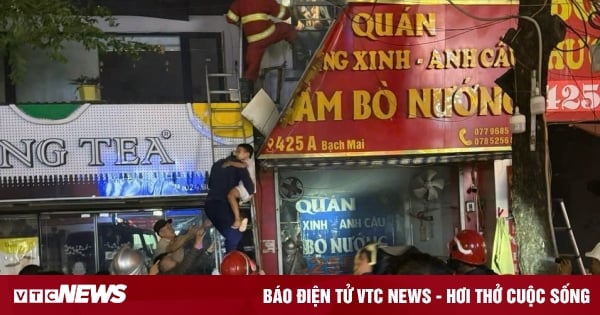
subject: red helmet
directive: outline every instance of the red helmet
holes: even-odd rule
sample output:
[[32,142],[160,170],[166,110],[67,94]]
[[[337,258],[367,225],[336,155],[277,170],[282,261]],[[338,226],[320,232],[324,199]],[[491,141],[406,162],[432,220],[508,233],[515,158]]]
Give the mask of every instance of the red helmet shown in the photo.
[[450,258],[462,262],[473,265],[483,265],[486,261],[486,246],[484,238],[477,232],[472,230],[461,230],[449,243],[449,252]]
[[249,275],[256,274],[256,265],[252,259],[242,252],[238,251],[232,251],[224,256],[221,265],[221,275]]

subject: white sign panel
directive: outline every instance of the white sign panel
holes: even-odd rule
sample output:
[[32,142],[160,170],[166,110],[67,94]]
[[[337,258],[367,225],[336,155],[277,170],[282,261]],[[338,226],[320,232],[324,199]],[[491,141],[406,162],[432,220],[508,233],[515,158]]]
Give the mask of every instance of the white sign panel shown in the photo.
[[[59,192],[54,188],[52,197],[97,195],[102,196],[168,195],[202,192],[205,178],[213,162],[213,143],[234,145],[248,140],[233,137],[225,138],[215,137],[211,140],[210,128],[205,121],[206,113],[198,113],[193,104],[158,104],[128,105],[84,104],[59,118],[37,117],[17,106],[0,106],[0,189],[29,187],[68,186],[72,188]],[[12,199],[9,192],[3,190],[2,199]],[[53,105],[27,105],[46,107],[50,113]],[[225,157],[226,151],[221,150],[215,157]],[[39,193],[44,194],[42,188]]]

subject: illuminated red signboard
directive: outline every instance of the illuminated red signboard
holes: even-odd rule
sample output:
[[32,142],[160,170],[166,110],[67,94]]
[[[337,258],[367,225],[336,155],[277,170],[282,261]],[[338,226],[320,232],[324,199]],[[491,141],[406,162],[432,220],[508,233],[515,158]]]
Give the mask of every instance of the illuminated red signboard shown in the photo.
[[[469,18],[445,1],[419,1],[412,4],[384,3],[349,3],[334,24],[301,81],[281,124],[277,126],[268,138],[260,158],[276,158],[364,156],[453,153],[510,150],[511,140],[508,121],[512,108],[511,99],[493,82],[513,65],[514,58],[509,48],[499,41],[506,31],[517,24],[515,19],[493,22],[485,22]],[[517,14],[518,6],[516,1],[486,1],[479,4],[475,1],[460,1],[462,7],[473,14],[484,17]]]
[[[597,42],[600,35],[600,5],[596,4],[589,0],[552,0],[552,13],[558,15],[568,25],[566,37],[551,54],[548,70],[547,117],[550,122],[567,121],[582,121],[597,120],[600,115],[600,47]],[[596,58],[592,57],[596,51]]]

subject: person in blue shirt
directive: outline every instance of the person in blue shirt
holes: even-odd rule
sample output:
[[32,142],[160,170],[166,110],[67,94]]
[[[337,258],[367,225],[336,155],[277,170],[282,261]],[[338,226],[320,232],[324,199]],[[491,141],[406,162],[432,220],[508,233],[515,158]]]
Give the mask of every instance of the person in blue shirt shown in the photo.
[[232,156],[217,161],[213,164],[208,181],[208,187],[209,189],[205,209],[208,218],[219,232],[225,239],[225,247],[227,253],[231,251],[236,250],[242,238],[242,232],[238,229],[232,228],[235,218],[228,202],[228,194],[234,187],[238,186],[241,181],[249,194],[253,194],[255,190],[254,184],[250,177],[248,169],[231,166],[227,166],[226,162],[229,161],[241,162]]

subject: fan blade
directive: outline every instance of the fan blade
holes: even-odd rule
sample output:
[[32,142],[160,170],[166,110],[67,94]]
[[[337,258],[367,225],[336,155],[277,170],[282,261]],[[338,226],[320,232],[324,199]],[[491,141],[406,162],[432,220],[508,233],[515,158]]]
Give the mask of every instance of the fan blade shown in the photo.
[[431,182],[432,187],[434,187],[440,190],[443,190],[445,183],[444,179],[439,178],[432,181]]
[[425,180],[421,177],[423,176],[418,176],[415,178],[415,182],[416,182],[418,187],[423,187],[425,184]]
[[429,201],[438,199],[439,195],[437,191],[438,190],[432,189],[431,188],[428,192],[428,199]]
[[431,181],[437,174],[438,173],[434,170],[430,169],[427,172],[426,179],[427,177],[427,181]]
[[426,188],[422,187],[421,188],[417,188],[413,190],[414,194],[419,198],[424,198],[428,190]]

